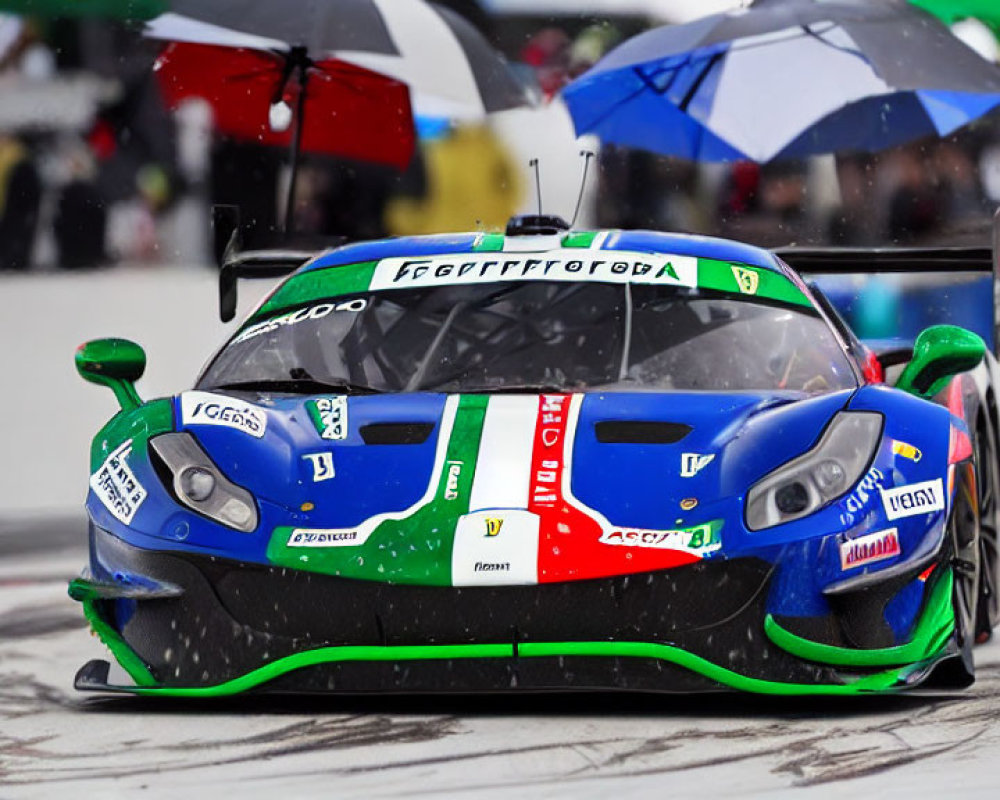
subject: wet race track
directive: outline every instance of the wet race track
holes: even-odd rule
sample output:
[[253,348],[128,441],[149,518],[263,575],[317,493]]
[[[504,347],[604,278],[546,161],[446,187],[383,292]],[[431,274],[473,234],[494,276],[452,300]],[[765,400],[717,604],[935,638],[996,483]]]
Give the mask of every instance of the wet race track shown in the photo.
[[977,650],[978,682],[960,695],[815,700],[760,698],[729,695],[689,698],[596,695],[474,698],[248,698],[201,702],[79,694],[71,686],[75,669],[91,658],[107,656],[98,639],[90,637],[79,609],[66,595],[66,583],[84,563],[82,525],[77,519],[0,523],[0,798],[49,797],[74,791],[82,796],[175,796],[179,791],[251,798],[324,792],[339,797],[455,796],[492,797],[774,796],[796,787],[796,796],[919,797],[1000,797],[1000,642]]

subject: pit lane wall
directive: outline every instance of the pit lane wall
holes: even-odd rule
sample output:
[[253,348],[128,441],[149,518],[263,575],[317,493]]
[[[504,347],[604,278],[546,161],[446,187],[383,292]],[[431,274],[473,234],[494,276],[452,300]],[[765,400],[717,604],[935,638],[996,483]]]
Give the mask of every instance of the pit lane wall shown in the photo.
[[[142,345],[148,356],[146,374],[136,385],[143,400],[189,389],[205,360],[236,326],[219,322],[217,272],[209,267],[122,267],[76,274],[45,273],[22,276],[0,275],[0,455],[0,519],[39,514],[82,515],[89,474],[88,454],[92,436],[119,408],[110,390],[83,382],[74,368],[74,350],[85,340],[104,337],[130,338]],[[241,281],[238,319],[245,314],[269,288],[273,281]]]

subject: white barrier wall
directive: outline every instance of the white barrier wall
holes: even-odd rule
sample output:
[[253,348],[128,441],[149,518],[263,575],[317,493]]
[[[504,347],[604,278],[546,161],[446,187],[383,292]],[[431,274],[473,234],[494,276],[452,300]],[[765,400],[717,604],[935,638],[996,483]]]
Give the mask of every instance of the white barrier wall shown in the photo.
[[[235,327],[219,322],[217,274],[213,269],[166,267],[126,267],[76,274],[45,273],[23,276],[0,275],[0,475],[0,517],[37,512],[60,515],[82,509],[89,475],[89,448],[92,437],[119,408],[110,390],[84,382],[74,370],[74,349],[85,340],[111,336],[133,339],[144,347],[148,357],[146,374],[136,385],[143,400],[189,389],[206,359]],[[268,289],[274,281],[241,281],[239,319]]]

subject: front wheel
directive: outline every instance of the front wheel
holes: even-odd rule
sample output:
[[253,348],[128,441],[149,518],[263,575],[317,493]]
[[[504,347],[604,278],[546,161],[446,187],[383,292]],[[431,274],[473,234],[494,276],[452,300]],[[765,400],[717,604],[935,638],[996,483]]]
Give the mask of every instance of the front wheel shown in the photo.
[[955,619],[955,636],[961,658],[961,670],[967,677],[968,684],[974,680],[974,665],[972,649],[976,641],[977,611],[980,589],[980,554],[978,500],[974,468],[967,463],[957,467],[956,478],[957,483],[954,504],[948,523],[948,534],[951,551],[950,563],[953,573],[953,607]]
[[979,512],[979,545],[980,565],[978,598],[975,633],[977,642],[986,642],[1000,619],[1000,560],[998,556],[998,532],[1000,528],[998,501],[1000,494],[997,445],[993,428],[988,419],[982,416],[977,426],[975,451],[977,472],[977,489]]

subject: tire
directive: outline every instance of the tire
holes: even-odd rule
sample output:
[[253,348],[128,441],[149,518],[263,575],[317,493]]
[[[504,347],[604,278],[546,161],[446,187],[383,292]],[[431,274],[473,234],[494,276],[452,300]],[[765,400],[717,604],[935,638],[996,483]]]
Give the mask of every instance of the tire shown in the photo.
[[980,522],[979,527],[980,575],[975,631],[977,644],[989,640],[1000,618],[1000,562],[998,540],[1000,533],[1000,466],[998,462],[998,449],[994,428],[986,417],[980,417],[977,425],[975,451]]
[[953,572],[953,606],[955,618],[955,640],[960,656],[959,663],[955,664],[967,677],[969,684],[974,680],[974,665],[972,649],[976,639],[977,611],[980,589],[980,554],[978,506],[971,496],[974,474],[962,474],[967,470],[972,473],[972,468],[963,464],[957,467],[955,500],[948,524],[948,533],[951,550],[950,566]]

